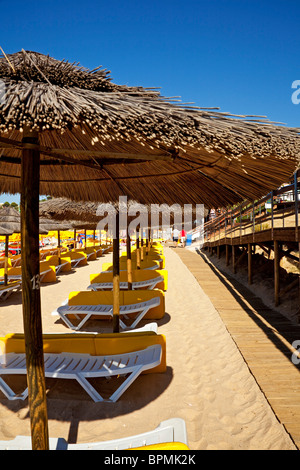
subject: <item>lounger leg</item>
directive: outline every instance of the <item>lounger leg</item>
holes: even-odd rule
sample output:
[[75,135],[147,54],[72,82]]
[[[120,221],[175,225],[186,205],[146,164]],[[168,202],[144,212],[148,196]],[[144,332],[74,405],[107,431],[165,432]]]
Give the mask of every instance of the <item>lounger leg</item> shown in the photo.
[[[134,329],[137,325],[142,319],[146,314],[149,311],[150,307],[145,307],[138,315],[130,326],[127,326],[120,318],[120,324],[121,328],[126,329]],[[127,315],[124,315],[124,317],[129,318]]]
[[95,402],[116,402],[120,397],[134,381],[142,372],[143,368],[141,365],[140,367],[136,369],[131,373],[129,375],[119,388],[108,398],[110,399],[105,399],[96,391],[82,374],[76,374],[76,379],[85,390],[91,397]]
[[103,398],[88,381],[82,374],[76,374],[74,377],[83,388],[89,395],[93,400],[95,402],[103,402],[105,401]]
[[76,327],[73,328],[76,330],[82,329],[81,328],[90,318],[93,314],[94,313],[88,313],[90,314],[85,314],[84,318],[81,321]]
[[5,395],[9,400],[24,400],[27,398],[28,394],[28,388],[26,388],[24,392],[20,395],[16,395],[11,388],[7,385],[5,381],[0,377],[0,389]]
[[149,311],[150,307],[146,307],[137,317],[131,325],[130,328],[135,328],[137,325],[142,319],[146,314]]
[[140,367],[134,370],[126,379],[122,384],[110,397],[108,401],[112,402],[116,402],[120,397],[136,379],[141,373],[143,369],[141,365]]
[[64,323],[71,329],[76,329],[76,328],[72,323],[67,317],[67,315],[61,314],[58,312],[59,316]]

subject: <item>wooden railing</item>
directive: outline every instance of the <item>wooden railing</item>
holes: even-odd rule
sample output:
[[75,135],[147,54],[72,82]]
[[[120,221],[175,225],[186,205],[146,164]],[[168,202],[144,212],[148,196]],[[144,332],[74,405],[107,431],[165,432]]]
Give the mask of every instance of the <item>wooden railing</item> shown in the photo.
[[[300,174],[300,169],[294,175],[294,179],[293,183],[271,192],[261,199],[253,202],[245,201],[238,206],[230,210],[222,210],[222,213],[215,218],[210,220],[204,224],[204,235],[203,239],[204,243],[218,240],[224,238],[232,238],[249,234],[265,230],[270,230],[272,231],[276,228],[288,228],[295,229],[295,240],[298,241],[299,225],[300,197],[300,181],[298,181]],[[293,196],[291,201],[286,200],[283,196],[288,193]]]

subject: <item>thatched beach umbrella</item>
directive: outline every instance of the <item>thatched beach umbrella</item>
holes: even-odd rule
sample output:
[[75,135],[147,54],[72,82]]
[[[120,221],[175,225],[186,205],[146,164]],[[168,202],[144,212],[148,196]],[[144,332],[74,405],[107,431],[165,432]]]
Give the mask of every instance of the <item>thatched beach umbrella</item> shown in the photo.
[[20,214],[15,208],[11,207],[2,207],[0,210],[0,223],[2,227],[12,231],[12,233],[20,233],[21,231],[21,221]]
[[274,125],[263,119],[259,123],[249,117],[235,117],[212,110],[193,109],[163,98],[156,90],[113,85],[107,71],[99,68],[91,71],[65,61],[60,62],[37,53],[24,51],[0,58],[0,79],[4,85],[0,103],[0,183],[2,192],[21,193],[22,241],[22,287],[24,326],[33,449],[48,449],[47,413],[45,392],[39,282],[34,282],[39,277],[38,246],[38,205],[40,193],[67,197],[71,199],[109,202],[118,200],[119,196],[125,195],[142,203],[164,203],[223,205],[261,196],[288,179],[298,163],[300,144],[297,131]]
[[209,207],[223,205],[261,196],[290,178],[298,162],[300,145],[297,130],[274,125],[266,119],[247,116],[234,116],[214,110],[197,109],[179,104],[160,96],[159,92],[153,89],[119,86],[112,83],[106,70],[98,69],[91,71],[65,61],[60,62],[40,54],[25,51],[0,59],[0,77],[5,86],[4,102],[0,114],[0,127],[2,151],[0,171],[0,178],[3,191],[20,192],[20,161],[23,145],[21,141],[26,127],[39,132],[39,150],[41,158],[41,168],[40,187],[41,193],[68,197],[72,199],[109,202],[124,194],[145,203],[204,203]]
[[[0,210],[0,223],[1,227],[13,233],[21,234],[21,216],[19,212],[14,208],[10,207],[2,207]],[[47,234],[49,230],[48,228],[44,226],[40,226],[39,229],[39,233],[42,234]]]

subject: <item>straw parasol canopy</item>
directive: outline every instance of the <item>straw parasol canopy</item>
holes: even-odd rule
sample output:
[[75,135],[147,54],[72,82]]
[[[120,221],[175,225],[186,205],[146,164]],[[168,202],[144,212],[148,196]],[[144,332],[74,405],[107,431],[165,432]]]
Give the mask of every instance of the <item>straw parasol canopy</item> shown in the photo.
[[41,228],[48,232],[47,233],[51,231],[67,231],[70,229],[70,225],[66,222],[59,222],[56,220],[40,217],[39,222],[40,229]]
[[[144,228],[149,228],[156,222],[157,226],[169,221],[172,226],[178,219],[183,221],[183,216],[188,217],[192,220],[196,219],[197,213],[196,207],[189,207],[183,208],[175,204],[173,206],[161,205],[141,205],[136,201],[128,201],[127,205],[123,200],[118,203],[111,202],[103,205],[102,215],[98,215],[99,203],[80,201],[74,201],[63,198],[54,198],[40,202],[39,209],[40,217],[45,217],[54,221],[63,221],[70,220],[73,228],[84,228],[93,230],[97,229],[97,225],[104,217],[105,208],[113,207],[117,211],[123,210],[123,213],[127,215],[126,219],[128,224],[137,218],[141,208],[147,212],[147,224],[144,223]],[[202,216],[207,215],[208,211],[205,207]],[[120,227],[124,229],[127,227]],[[142,219],[145,222],[145,218]]]
[[14,233],[13,231],[6,228],[0,225],[0,236],[9,236],[13,234]]
[[20,166],[22,151],[22,131],[26,126],[39,132],[39,146],[41,162],[40,181],[40,193],[80,200],[111,202],[123,194],[142,203],[203,203],[209,207],[223,206],[243,200],[260,197],[289,179],[299,163],[300,145],[298,130],[274,124],[262,117],[236,116],[210,109],[195,108],[161,96],[156,89],[122,86],[113,84],[108,71],[100,67],[91,70],[37,53],[23,51],[0,58],[0,78],[5,86],[0,108],[0,178],[2,190],[13,193],[20,192]]
[[[0,209],[0,224],[2,228],[7,230],[11,233],[9,234],[17,233],[21,233],[21,221],[20,214],[15,208],[11,207],[2,207],[2,209]],[[51,230],[44,226],[40,226],[39,229],[39,233],[42,234],[46,234]]]
[[2,209],[0,209],[0,224],[3,228],[8,230],[12,232],[13,233],[20,233],[21,229],[20,224],[20,214],[17,210],[12,207],[2,207]]

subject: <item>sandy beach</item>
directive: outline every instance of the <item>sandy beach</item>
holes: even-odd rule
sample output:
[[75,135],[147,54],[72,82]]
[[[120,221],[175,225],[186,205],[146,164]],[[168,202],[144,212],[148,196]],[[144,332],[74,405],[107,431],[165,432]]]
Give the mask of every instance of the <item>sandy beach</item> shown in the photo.
[[[183,418],[186,422],[189,448],[195,450],[294,450],[295,446],[283,427],[278,421],[213,305],[194,277],[176,254],[176,250],[165,248],[166,265],[169,275],[169,283],[166,295],[166,313],[164,318],[158,321],[158,331],[166,336],[167,348],[167,371],[162,374],[141,375],[115,404],[94,403],[74,381],[47,380],[49,432],[50,437],[64,437],[69,443],[103,441],[133,435],[154,429],[161,421],[175,417]],[[85,290],[89,282],[89,274],[100,272],[102,262],[111,261],[111,253],[77,269],[74,273],[60,275],[57,283],[41,286],[43,332],[70,332],[58,318],[51,316],[51,312],[64,301],[72,290]],[[30,435],[30,426],[27,401],[9,401],[0,393],[0,440],[12,439],[17,435]],[[0,335],[23,331],[21,294],[16,294],[0,305]],[[100,321],[88,323],[89,331],[96,331]]]

